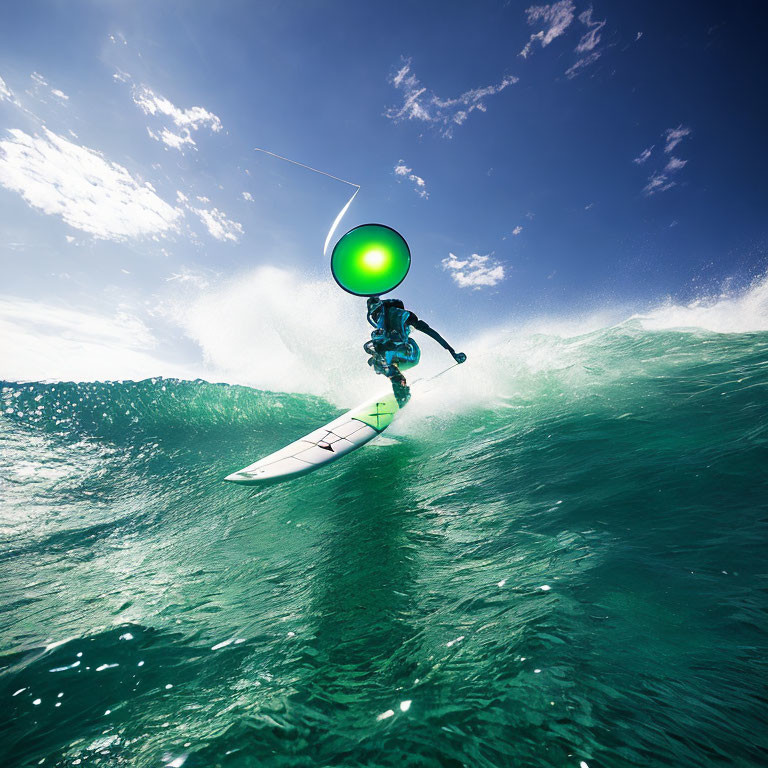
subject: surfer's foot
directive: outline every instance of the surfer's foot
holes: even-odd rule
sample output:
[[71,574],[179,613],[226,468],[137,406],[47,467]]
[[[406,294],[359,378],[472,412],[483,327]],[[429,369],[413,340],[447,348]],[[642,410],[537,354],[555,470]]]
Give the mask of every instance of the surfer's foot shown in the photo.
[[394,377],[391,379],[394,395],[399,407],[403,408],[410,398],[410,390],[404,377],[401,374],[398,378]]

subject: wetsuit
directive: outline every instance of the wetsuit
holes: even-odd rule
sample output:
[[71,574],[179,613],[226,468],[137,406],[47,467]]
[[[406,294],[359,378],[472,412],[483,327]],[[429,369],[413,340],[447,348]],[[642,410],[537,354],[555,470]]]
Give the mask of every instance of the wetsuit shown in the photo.
[[401,300],[373,297],[368,300],[368,321],[374,328],[371,334],[371,340],[364,344],[365,351],[371,356],[368,362],[376,372],[387,376],[392,383],[394,394],[401,407],[409,400],[410,392],[402,372],[418,364],[421,352],[417,343],[410,336],[411,327],[421,331],[435,340],[452,355],[457,362],[463,362],[467,357],[462,353],[457,353],[440,334],[410,311],[405,309]]

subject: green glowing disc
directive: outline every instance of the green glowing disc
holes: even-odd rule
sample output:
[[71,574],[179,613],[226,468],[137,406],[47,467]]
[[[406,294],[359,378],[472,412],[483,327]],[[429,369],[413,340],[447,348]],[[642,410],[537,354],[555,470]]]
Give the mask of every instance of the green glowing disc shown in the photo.
[[410,250],[404,238],[392,228],[378,224],[366,224],[354,228],[345,234],[337,243],[333,250],[331,258],[331,270],[334,278],[341,288],[352,294],[360,296],[372,296],[387,293],[397,287],[407,275],[411,262]]

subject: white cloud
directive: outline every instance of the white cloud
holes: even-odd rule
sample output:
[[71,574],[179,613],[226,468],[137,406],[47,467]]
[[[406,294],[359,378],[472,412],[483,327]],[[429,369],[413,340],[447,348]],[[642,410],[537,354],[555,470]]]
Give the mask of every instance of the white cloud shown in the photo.
[[111,314],[95,311],[86,311],[14,297],[0,297],[0,357],[3,361],[3,374],[10,380],[23,381],[68,380],[72,381],[128,379],[138,380],[152,376],[163,375],[191,378],[190,373],[164,361],[160,356],[154,357],[149,350],[157,348],[157,341],[144,322],[124,307]]
[[644,188],[643,191],[646,196],[650,196],[656,193],[665,191],[675,186],[676,182],[670,181],[666,175],[662,173],[653,173],[649,179],[647,184]]
[[[647,196],[665,191],[675,186],[676,182],[670,180],[669,175],[681,170],[687,165],[688,161],[674,156],[670,156],[665,166],[661,169],[661,156],[657,164],[657,170],[653,171],[649,177],[643,192]],[[677,128],[666,129],[663,134],[665,140],[664,153],[669,154],[683,139],[691,134],[691,129],[680,124]],[[650,157],[653,147],[649,147],[633,160],[636,164],[642,164]]]
[[488,97],[496,94],[518,81],[517,77],[505,76],[500,83],[469,90],[454,99],[443,99],[423,86],[411,70],[411,60],[403,60],[402,66],[391,79],[391,83],[399,90],[403,91],[403,103],[398,107],[389,108],[384,115],[396,122],[407,120],[416,120],[442,127],[443,136],[450,137],[456,125],[462,125],[471,113],[476,110],[483,112],[487,110],[484,100]]
[[44,89],[61,101],[65,102],[69,100],[69,96],[62,91],[51,86],[44,76],[37,72],[33,72],[30,76],[34,84],[34,91],[26,91],[31,95],[37,95],[40,89]]
[[542,48],[547,46],[555,39],[564,33],[571,24],[574,17],[575,6],[572,0],[561,0],[550,5],[532,6],[526,10],[527,21],[529,25],[542,23],[544,28],[538,32],[531,35],[529,40],[521,51],[519,55],[526,58],[531,54],[535,43],[540,42]]
[[575,50],[578,53],[584,53],[593,50],[601,40],[601,32],[607,21],[592,21],[592,14],[593,10],[591,7],[579,15],[579,21],[583,24],[588,27],[588,31],[584,34]]
[[216,208],[208,210],[191,207],[190,209],[197,215],[206,227],[210,235],[221,241],[227,241],[238,242],[244,230],[241,224],[235,221],[228,219],[225,213]]
[[649,158],[654,148],[654,144],[652,146],[643,150],[640,155],[633,159],[633,162],[637,164],[642,164],[646,162]]
[[664,150],[665,153],[669,153],[681,142],[683,138],[687,137],[691,132],[690,128],[680,125],[675,129],[670,128],[665,131],[665,136],[666,142]]
[[676,157],[672,156],[669,160],[665,168],[665,172],[673,172],[681,169],[687,164],[688,160],[682,160]]
[[20,194],[29,205],[48,214],[60,216],[68,225],[89,233],[100,239],[115,240],[162,234],[176,230],[181,212],[164,201],[146,184],[135,178],[121,165],[107,160],[98,152],[70,141],[44,128],[43,136],[29,135],[18,129],[8,130],[10,138],[0,142],[0,184]]
[[441,261],[444,270],[448,271],[456,284],[462,288],[469,287],[477,290],[483,287],[495,286],[504,279],[505,275],[504,267],[500,262],[492,260],[489,255],[472,254],[468,259],[460,260],[451,252],[448,257]]
[[[179,204],[184,206],[197,215],[213,237],[219,240],[237,242],[244,231],[241,224],[228,218],[224,212],[216,208],[210,209],[197,208],[190,204],[189,197],[181,191],[177,189],[176,199]],[[203,203],[210,203],[209,197],[197,196],[197,200]]]
[[586,56],[580,58],[570,67],[566,70],[565,74],[570,80],[580,74],[587,67],[599,59],[601,55],[601,51],[594,51]]
[[167,282],[177,282],[183,284],[188,284],[196,288],[201,289],[207,288],[210,284],[209,275],[201,271],[197,271],[186,267],[182,267],[180,272],[172,273],[169,277],[165,278]]
[[164,127],[159,134],[155,132],[149,127],[146,128],[149,136],[157,141],[161,141],[169,147],[182,151],[184,146],[189,146],[194,147],[195,143],[189,132],[176,134]]
[[6,100],[8,101],[15,102],[14,98],[13,93],[2,78],[0,76],[0,101]]
[[512,234],[515,236],[519,235],[523,230],[523,227],[520,225],[518,225],[513,229]]
[[581,56],[565,73],[569,79],[576,77],[587,67],[599,59],[603,52],[595,49],[601,40],[601,31],[606,24],[606,20],[598,21],[592,19],[593,10],[591,7],[579,15],[579,20],[587,29],[574,51]]
[[253,202],[254,200],[252,194],[246,191],[244,191],[243,193],[242,191],[242,196],[246,201]]
[[170,147],[182,151],[185,146],[195,147],[195,142],[192,136],[192,132],[206,126],[214,133],[222,131],[222,123],[218,116],[199,106],[183,109],[176,106],[168,99],[155,93],[146,86],[134,86],[133,91],[133,100],[145,114],[162,120],[168,117],[177,130],[173,131],[166,126],[162,126],[159,133],[153,131],[148,128],[149,135],[156,140],[161,141]]
[[407,167],[401,159],[399,164],[395,166],[394,171],[397,176],[406,177],[414,184],[414,189],[419,196],[428,200],[429,194],[426,188],[426,183],[424,179],[413,173],[411,168]]

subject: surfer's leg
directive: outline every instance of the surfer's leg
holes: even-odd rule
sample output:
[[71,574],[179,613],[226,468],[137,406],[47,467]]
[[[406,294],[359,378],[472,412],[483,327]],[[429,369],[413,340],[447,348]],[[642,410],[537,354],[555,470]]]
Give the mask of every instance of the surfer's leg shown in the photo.
[[406,383],[405,378],[400,374],[399,378],[395,377],[391,377],[390,380],[392,384],[394,396],[400,408],[402,408],[406,405],[410,398],[410,390]]
[[387,361],[392,369],[392,373],[389,377],[392,383],[394,393],[400,407],[404,406],[410,398],[410,391],[402,371],[408,369],[412,368],[417,365],[420,359],[420,350],[417,344],[411,339],[407,344],[398,348],[391,358],[387,355]]
[[364,344],[363,347],[366,352],[370,356],[368,360],[368,365],[372,367],[377,374],[389,376],[389,363],[386,359],[384,354],[370,341]]
[[396,363],[392,363],[389,367],[389,372],[388,377],[392,385],[394,395],[398,403],[399,407],[403,408],[410,398],[410,390],[407,384],[405,377]]

